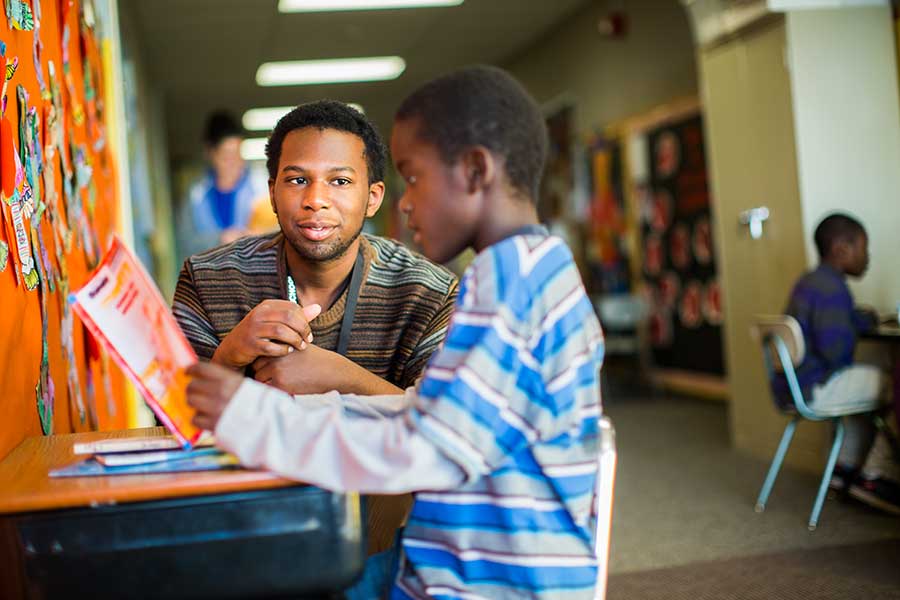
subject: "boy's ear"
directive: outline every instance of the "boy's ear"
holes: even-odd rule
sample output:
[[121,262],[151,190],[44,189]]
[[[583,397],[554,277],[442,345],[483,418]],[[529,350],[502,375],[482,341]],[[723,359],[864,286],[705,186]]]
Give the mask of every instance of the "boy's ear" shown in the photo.
[[493,154],[488,149],[483,146],[474,146],[462,154],[462,160],[466,181],[467,192],[471,194],[481,189],[492,185],[496,176],[497,170],[497,162]]
[[366,217],[369,218],[375,215],[382,204],[385,191],[385,187],[384,183],[379,181],[374,183],[369,186],[369,191],[366,208]]

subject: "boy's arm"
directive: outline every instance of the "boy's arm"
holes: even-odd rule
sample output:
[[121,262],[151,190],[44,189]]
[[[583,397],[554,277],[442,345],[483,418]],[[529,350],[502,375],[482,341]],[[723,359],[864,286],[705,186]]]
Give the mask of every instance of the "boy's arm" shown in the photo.
[[878,312],[870,307],[855,307],[853,313],[853,321],[857,332],[862,333],[868,332],[873,330],[878,326],[879,318]]
[[[314,484],[331,490],[394,494],[425,489],[450,489],[459,485],[465,479],[462,470],[412,427],[403,410],[415,392],[410,388],[404,396],[374,398],[381,410],[373,411],[369,397],[342,396],[336,392],[314,396],[293,396],[246,378],[226,406],[215,428],[217,443],[237,456],[245,466],[266,468],[286,477]],[[201,388],[210,382],[192,371]],[[197,395],[189,389],[189,395],[196,406]],[[384,417],[395,409],[402,409],[398,414]],[[213,377],[231,377],[220,372]],[[209,396],[208,387],[200,395]],[[201,365],[215,370],[216,365]]]

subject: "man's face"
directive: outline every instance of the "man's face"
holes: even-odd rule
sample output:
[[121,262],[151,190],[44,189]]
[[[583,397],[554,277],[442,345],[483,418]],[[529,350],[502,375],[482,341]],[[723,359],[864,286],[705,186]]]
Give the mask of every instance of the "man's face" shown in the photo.
[[225,138],[216,146],[209,149],[208,154],[211,167],[215,171],[217,175],[225,179],[232,179],[239,175],[242,171],[244,166],[244,162],[241,156],[240,151],[241,138],[236,136]]
[[369,185],[364,142],[358,136],[342,131],[307,127],[290,132],[284,138],[276,177],[269,182],[270,199],[285,238],[298,255],[306,260],[327,262],[342,257],[359,236],[366,217],[373,216],[380,206],[385,191],[382,181]]
[[413,240],[427,257],[435,262],[442,263],[449,261],[471,244],[475,235],[478,218],[477,202],[467,193],[465,176],[461,165],[447,165],[434,145],[420,140],[418,136],[418,118],[395,121],[391,141],[391,153],[398,171],[406,183],[405,191],[399,202],[399,207],[407,216],[407,226],[413,233]]

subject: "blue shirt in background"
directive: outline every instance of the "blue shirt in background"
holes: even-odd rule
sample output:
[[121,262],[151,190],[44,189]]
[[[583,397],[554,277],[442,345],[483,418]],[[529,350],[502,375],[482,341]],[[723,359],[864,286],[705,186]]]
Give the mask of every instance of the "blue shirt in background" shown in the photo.
[[[207,195],[211,210],[218,226],[222,231],[235,226],[235,208],[237,192],[240,189],[248,175],[246,169],[241,177],[233,188],[227,191],[220,191],[214,183],[208,190]],[[214,182],[215,180],[214,175],[210,174]]]

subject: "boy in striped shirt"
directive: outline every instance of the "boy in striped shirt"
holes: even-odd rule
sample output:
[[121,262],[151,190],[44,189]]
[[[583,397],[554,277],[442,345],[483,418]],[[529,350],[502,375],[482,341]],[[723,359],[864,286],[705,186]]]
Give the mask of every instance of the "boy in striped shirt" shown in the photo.
[[[401,397],[369,397],[364,404],[347,395],[291,396],[208,364],[192,366],[188,400],[197,410],[196,424],[215,431],[219,444],[236,454],[246,466],[265,466],[281,474],[330,489],[380,493],[418,492],[398,550],[399,558],[372,556],[361,583],[347,593],[348,598],[593,598],[597,574],[592,510],[599,446],[601,330],[567,246],[537,224],[535,201],[547,147],[546,126],[535,102],[514,79],[500,69],[474,66],[431,81],[404,100],[396,116],[391,146],[394,161],[407,186],[400,203],[416,241],[431,260],[445,262],[470,246],[478,253],[461,280],[459,295],[444,344],[432,357],[419,382]],[[370,414],[372,405],[383,407],[379,414]]]

